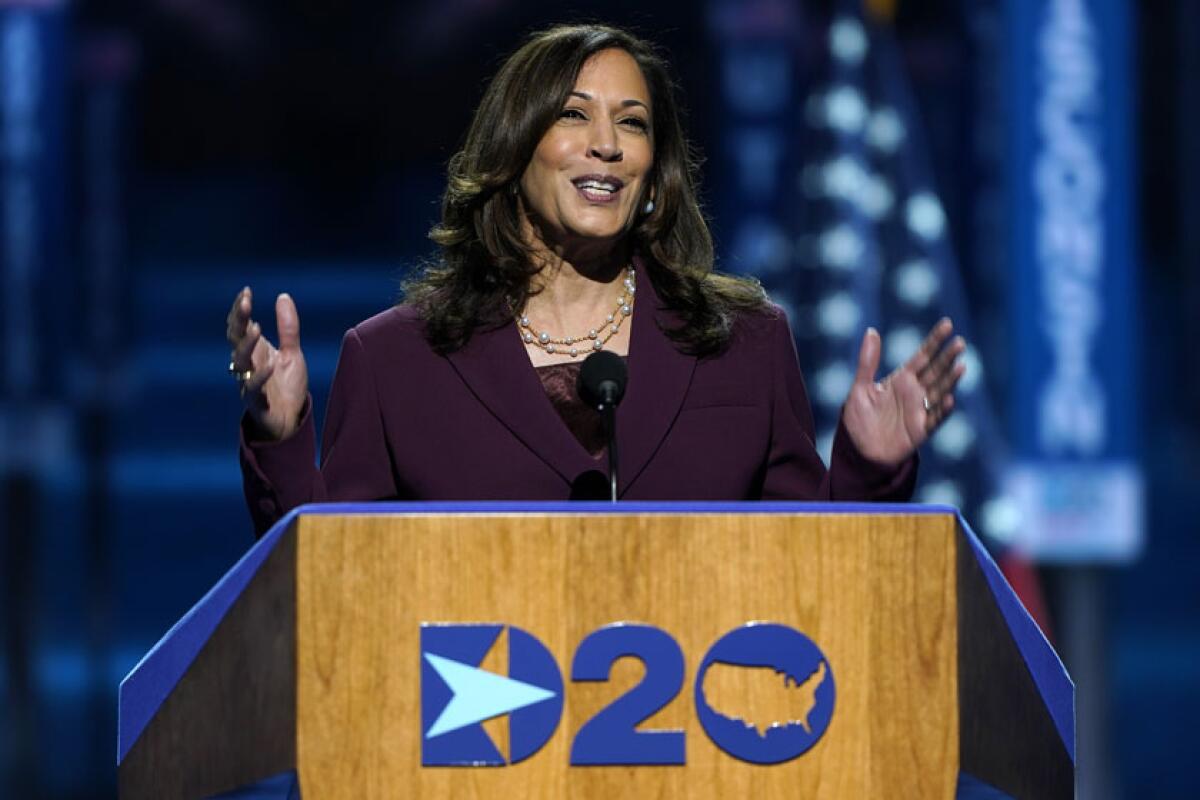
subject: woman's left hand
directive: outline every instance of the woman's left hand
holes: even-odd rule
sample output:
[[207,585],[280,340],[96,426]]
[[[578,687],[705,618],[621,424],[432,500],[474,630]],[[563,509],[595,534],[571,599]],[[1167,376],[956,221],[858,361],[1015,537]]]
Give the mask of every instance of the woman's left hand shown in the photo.
[[860,351],[857,373],[843,410],[843,421],[847,431],[861,454],[875,462],[894,466],[908,459],[950,414],[954,406],[954,389],[966,368],[957,358],[965,351],[965,341],[959,336],[946,344],[953,330],[951,321],[944,317],[932,329],[918,350],[907,362],[880,381],[874,381],[880,362],[882,345],[879,333],[871,327],[864,336]]

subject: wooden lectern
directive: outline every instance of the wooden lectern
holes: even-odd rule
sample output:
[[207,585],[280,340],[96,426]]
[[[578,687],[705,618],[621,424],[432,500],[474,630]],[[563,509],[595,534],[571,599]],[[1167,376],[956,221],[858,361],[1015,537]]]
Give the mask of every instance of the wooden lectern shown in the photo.
[[[227,797],[380,798],[797,798],[1072,797],[1074,776],[1073,686],[1055,654],[954,508],[913,505],[644,503],[607,504],[426,504],[308,505],[282,520],[170,631],[124,680],[120,689],[119,780],[121,798]],[[619,697],[627,713],[640,703],[650,716],[626,713],[623,732],[606,742]],[[784,665],[804,648],[820,655],[798,675]],[[657,712],[647,696],[653,683],[662,695]]]

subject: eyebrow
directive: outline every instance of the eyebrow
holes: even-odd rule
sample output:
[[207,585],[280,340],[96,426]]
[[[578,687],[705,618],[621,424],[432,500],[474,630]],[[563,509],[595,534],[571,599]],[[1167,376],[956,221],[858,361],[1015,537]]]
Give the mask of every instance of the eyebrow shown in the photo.
[[[637,99],[626,99],[621,102],[621,107],[623,108],[635,106],[639,106],[649,111],[647,104]],[[574,90],[570,92],[570,96],[574,96],[589,101],[594,101],[593,96],[587,93]]]

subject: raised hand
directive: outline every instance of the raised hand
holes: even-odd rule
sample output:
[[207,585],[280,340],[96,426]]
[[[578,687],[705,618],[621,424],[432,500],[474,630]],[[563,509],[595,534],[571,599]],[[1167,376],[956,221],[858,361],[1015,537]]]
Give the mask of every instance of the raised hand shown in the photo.
[[298,426],[308,391],[306,363],[299,342],[299,320],[295,304],[288,294],[279,294],[275,305],[276,321],[279,340],[278,349],[263,336],[260,325],[252,319],[252,292],[247,286],[237,295],[227,318],[227,338],[232,348],[230,370],[237,377],[245,407],[263,436],[277,441],[291,435]]
[[950,414],[954,406],[954,389],[966,368],[957,358],[965,351],[965,341],[958,336],[947,344],[954,327],[948,318],[943,318],[932,329],[916,353],[904,364],[882,380],[875,382],[882,346],[879,334],[872,328],[866,332],[861,345],[857,373],[843,410],[844,424],[855,445],[864,456],[879,463],[895,465],[907,459]]

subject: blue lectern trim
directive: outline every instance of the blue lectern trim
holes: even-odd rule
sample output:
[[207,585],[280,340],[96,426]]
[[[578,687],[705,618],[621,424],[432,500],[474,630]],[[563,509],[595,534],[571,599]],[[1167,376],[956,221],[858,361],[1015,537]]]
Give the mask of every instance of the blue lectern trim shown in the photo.
[[966,772],[960,771],[958,778],[955,795],[955,800],[1014,800],[1010,795],[981,780]]
[[222,794],[212,796],[207,800],[301,800],[301,795],[298,775],[295,770],[289,770],[285,772]]
[[303,509],[298,508],[286,515],[243,556],[200,601],[195,604],[131,670],[120,685],[118,716],[118,764],[122,762],[132,746],[191,664],[225,615],[264,562],[293,520]]
[[1019,600],[988,552],[960,514],[959,522],[989,585],[991,591],[1019,650],[1049,712],[1073,764],[1075,759],[1074,685],[1060,659],[1040,629]]
[[461,513],[466,514],[640,514],[772,514],[960,514],[954,506],[926,504],[769,501],[743,502],[681,501],[624,501],[615,503],[604,501],[529,502],[525,501],[438,501],[434,502],[388,502],[311,504],[297,508],[290,514],[360,514],[364,515],[433,514]]
[[764,502],[552,502],[480,501],[476,502],[361,503],[310,504],[294,509],[274,525],[197,604],[182,617],[127,675],[120,685],[118,724],[118,763],[122,762],[133,745],[292,522],[301,514],[358,514],[377,515],[462,513],[467,514],[723,514],[727,513],[790,514],[953,514],[957,516],[1008,626],[1049,711],[1070,757],[1074,762],[1074,687],[1061,661],[1003,577],[995,563],[958,512],[952,506],[910,504]]

